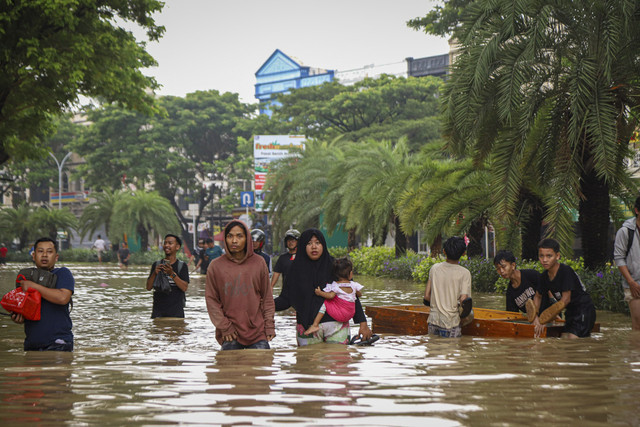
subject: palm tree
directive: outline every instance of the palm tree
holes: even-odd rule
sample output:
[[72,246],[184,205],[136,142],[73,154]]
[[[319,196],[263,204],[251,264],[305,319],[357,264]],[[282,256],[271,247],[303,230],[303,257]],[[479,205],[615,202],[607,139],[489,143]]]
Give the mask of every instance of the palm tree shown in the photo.
[[336,163],[341,155],[341,143],[338,138],[330,142],[311,140],[306,142],[305,149],[296,157],[289,157],[273,163],[270,168],[265,187],[267,194],[264,205],[269,209],[269,214],[275,218],[274,225],[274,234],[281,235],[292,224],[301,229],[320,226],[320,217],[323,212],[323,197],[328,184],[328,169]]
[[538,185],[545,188],[545,219],[550,225],[548,233],[565,241],[572,237],[571,209],[578,208],[586,267],[595,267],[606,262],[609,219],[609,200],[611,192],[632,193],[637,189],[627,187],[627,174],[624,164],[631,134],[639,122],[635,111],[640,103],[640,64],[637,60],[640,50],[638,1],[604,0],[478,0],[467,6],[461,25],[455,34],[462,47],[444,91],[445,124],[444,131],[456,153],[471,153],[478,164],[491,157],[494,191],[501,196],[496,206],[502,216],[512,216],[516,210],[525,176],[533,177]]
[[149,243],[149,232],[155,232],[158,236],[167,233],[180,233],[180,227],[174,210],[170,202],[155,192],[147,192],[142,190],[124,194],[115,206],[112,218],[109,239],[118,238],[126,233],[136,232],[141,238],[141,247],[146,250]]
[[404,235],[396,209],[398,197],[412,173],[412,163],[415,157],[410,154],[406,139],[402,139],[395,144],[388,141],[367,141],[363,143],[352,143],[345,147],[343,160],[334,164],[329,173],[330,184],[326,192],[324,207],[325,214],[324,221],[328,229],[334,229],[342,219],[346,219],[346,228],[355,230],[358,234],[374,236],[374,241],[384,240],[389,224],[393,222],[395,229],[396,257],[405,253],[408,246],[408,236]]
[[32,207],[26,204],[23,204],[15,208],[7,208],[0,210],[0,227],[3,232],[3,234],[19,240],[18,249],[22,250],[28,243],[30,227],[29,219],[33,211]]
[[[80,235],[81,239],[87,235],[92,235],[99,227],[104,226],[106,235],[110,237],[110,231],[111,221],[117,205],[124,195],[124,191],[107,189],[95,195],[96,202],[86,207],[83,212],[80,219]],[[117,243],[121,240],[119,236],[112,236],[117,237],[113,242]]]
[[78,221],[74,214],[67,208],[59,209],[51,209],[42,207],[35,210],[28,219],[29,227],[29,234],[31,238],[38,238],[42,236],[46,236],[56,240],[58,230],[62,230],[70,234],[78,227]]

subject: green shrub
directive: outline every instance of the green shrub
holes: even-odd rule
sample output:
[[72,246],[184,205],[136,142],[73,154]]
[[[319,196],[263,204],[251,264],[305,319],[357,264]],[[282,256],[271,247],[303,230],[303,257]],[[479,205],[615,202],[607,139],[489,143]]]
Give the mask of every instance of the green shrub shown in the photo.
[[420,282],[427,283],[429,276],[429,271],[433,265],[444,261],[444,258],[435,258],[427,257],[422,259],[420,263],[413,269],[412,276],[413,280]]
[[482,292],[496,292],[496,283],[500,277],[497,273],[494,264],[493,266],[493,261],[478,257],[467,259],[461,259],[460,265],[466,268],[470,271],[472,278],[472,290]]
[[[76,249],[66,249],[60,251],[60,260],[64,262],[98,262],[98,258],[97,251],[91,249],[81,248]],[[110,251],[103,251],[102,256],[102,262],[112,262],[117,261],[117,253]]]
[[384,261],[389,261],[395,258],[395,249],[388,247],[364,247],[351,251],[350,256],[354,266],[354,273],[375,276],[379,275],[384,265]]
[[382,276],[408,280],[412,280],[412,274],[414,270],[422,261],[425,256],[416,253],[412,251],[407,251],[406,255],[402,257],[384,261],[380,274]]
[[347,247],[330,247],[329,250],[330,255],[335,258],[340,258],[345,257],[349,255],[349,252]]
[[31,262],[33,258],[32,257],[28,252],[28,250],[26,250],[22,252],[18,251],[9,251],[7,255],[7,261],[12,262],[20,262],[22,263],[27,262]]

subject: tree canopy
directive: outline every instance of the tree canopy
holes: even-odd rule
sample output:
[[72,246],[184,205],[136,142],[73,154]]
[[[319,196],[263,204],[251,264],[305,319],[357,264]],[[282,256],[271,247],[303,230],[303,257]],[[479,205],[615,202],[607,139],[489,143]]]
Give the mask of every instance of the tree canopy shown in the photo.
[[349,86],[342,85],[337,81],[295,90],[288,94],[279,96],[278,100],[282,105],[275,109],[272,121],[290,124],[290,132],[305,135],[310,138],[322,138],[329,140],[341,135],[350,140],[359,141],[370,139],[396,141],[404,137],[408,138],[409,147],[415,151],[420,145],[440,137],[439,131],[438,112],[439,108],[437,94],[443,83],[441,79],[433,77],[417,78],[402,78],[385,75],[375,79],[368,78]]
[[165,28],[156,24],[152,15],[162,9],[163,2],[155,0],[105,0],[98,3],[91,0],[60,1],[54,0],[12,1],[2,0],[0,4],[0,21],[2,25],[0,32],[0,165],[12,158],[20,160],[45,157],[47,151],[46,138],[54,129],[54,118],[79,103],[79,96],[98,98],[106,102],[118,102],[131,108],[146,112],[153,111],[153,99],[148,90],[158,87],[154,79],[143,74],[142,69],[155,65],[155,60],[145,51],[145,42],[136,40],[132,32],[122,28],[124,24],[136,25],[146,31],[149,41],[158,41]]
[[565,252],[569,252],[573,236],[571,209],[579,210],[585,266],[596,267],[608,259],[607,247],[610,194],[617,194],[625,198],[636,191],[625,168],[631,134],[637,125],[640,85],[639,74],[640,36],[637,31],[640,23],[640,1],[588,0],[577,2],[566,0],[476,0],[466,7],[460,26],[455,33],[461,47],[443,95],[445,110],[443,131],[454,152],[473,156],[477,164],[490,161],[497,208],[502,218],[513,217],[525,188],[542,188],[548,234],[565,242]]

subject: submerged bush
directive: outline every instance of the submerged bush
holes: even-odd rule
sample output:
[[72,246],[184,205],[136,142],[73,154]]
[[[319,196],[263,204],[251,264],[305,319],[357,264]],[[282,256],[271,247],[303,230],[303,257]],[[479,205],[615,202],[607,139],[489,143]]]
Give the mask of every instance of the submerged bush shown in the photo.
[[378,276],[382,270],[384,263],[395,259],[395,249],[390,247],[382,247],[365,247],[353,250],[350,254],[354,267],[354,272],[358,274]]

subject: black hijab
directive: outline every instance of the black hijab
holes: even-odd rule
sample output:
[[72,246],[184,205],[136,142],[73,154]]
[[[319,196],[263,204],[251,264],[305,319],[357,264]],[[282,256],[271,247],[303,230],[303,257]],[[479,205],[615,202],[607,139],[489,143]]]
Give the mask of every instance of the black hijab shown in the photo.
[[[298,321],[306,328],[310,326],[324,301],[321,297],[315,295],[314,290],[318,287],[324,288],[326,284],[331,283],[334,279],[332,271],[334,260],[329,253],[323,233],[316,229],[307,229],[301,235],[298,241],[298,249],[297,254],[286,277],[281,294],[276,299],[276,310],[284,310],[291,306],[296,310]],[[310,259],[306,251],[307,245],[314,235],[323,246],[323,252],[319,259],[314,261]]]

